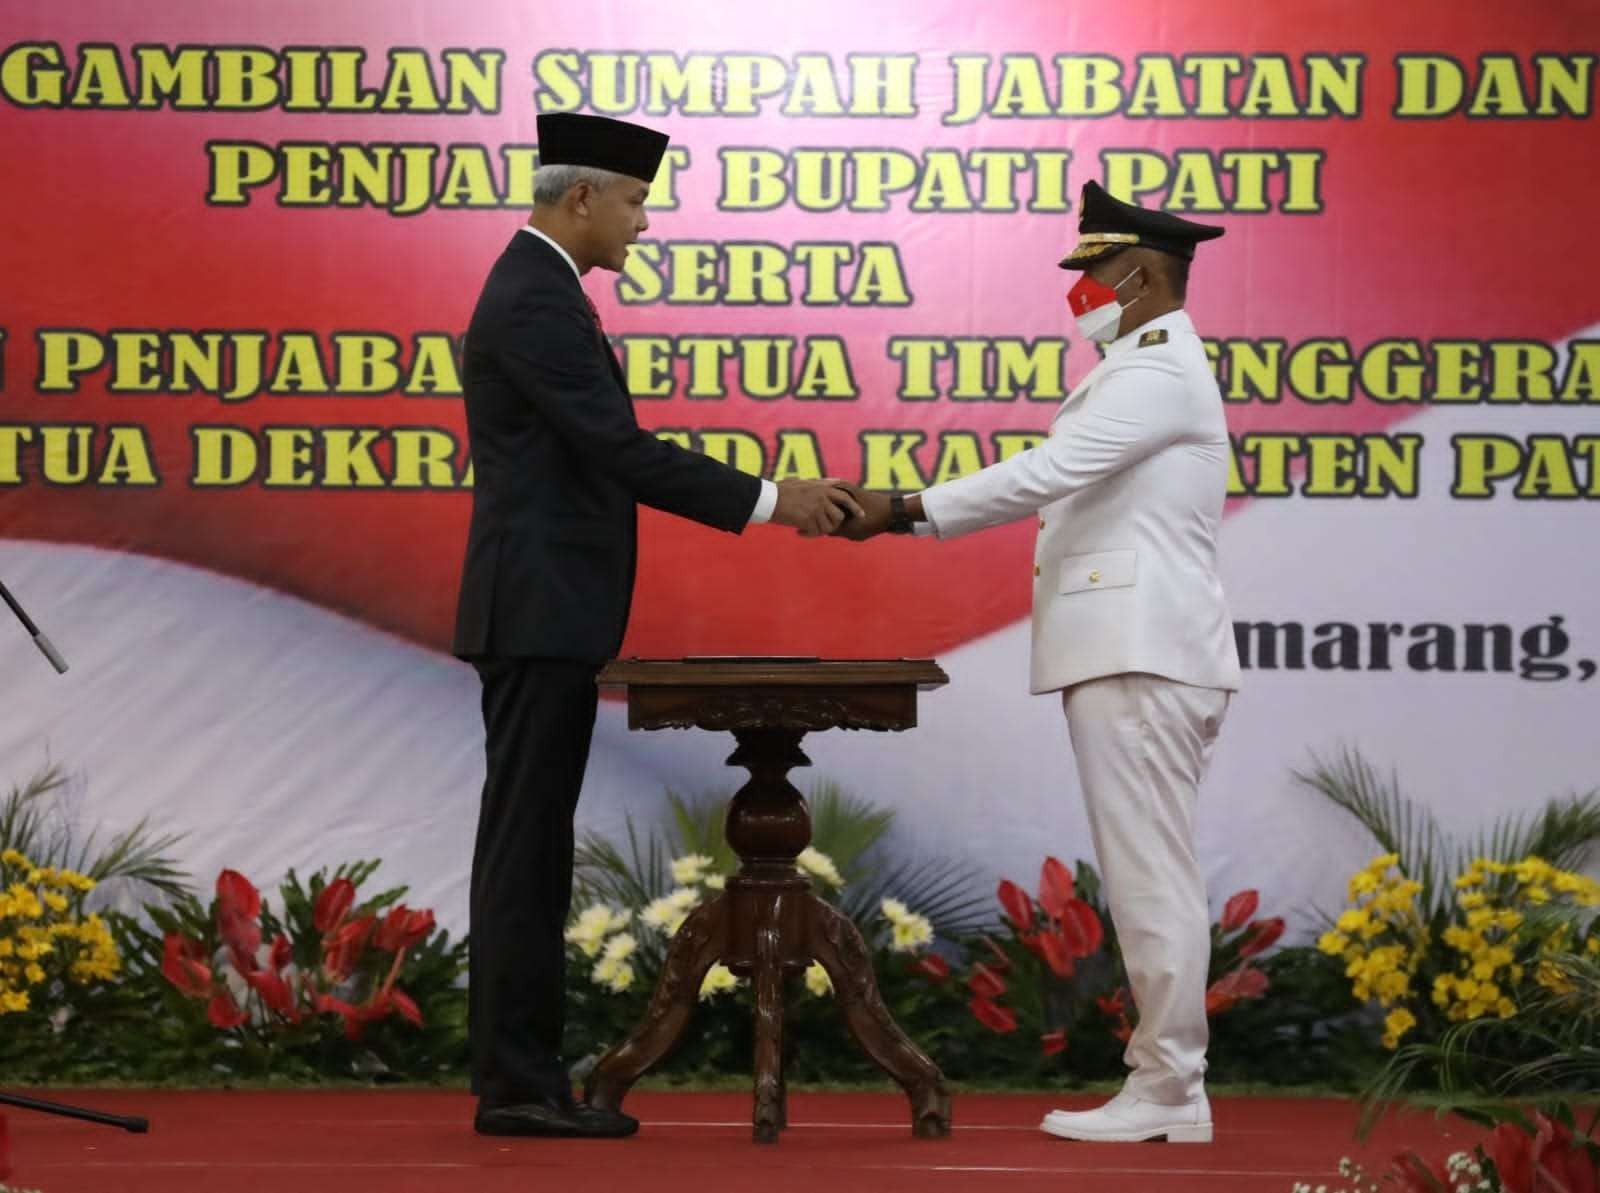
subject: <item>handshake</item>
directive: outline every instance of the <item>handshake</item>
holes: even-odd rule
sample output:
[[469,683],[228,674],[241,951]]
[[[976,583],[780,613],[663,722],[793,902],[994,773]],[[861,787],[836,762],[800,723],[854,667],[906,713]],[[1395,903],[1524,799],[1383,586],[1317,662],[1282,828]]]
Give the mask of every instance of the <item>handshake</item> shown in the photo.
[[795,479],[778,482],[778,502],[771,519],[774,523],[798,529],[802,537],[835,536],[861,542],[886,531],[889,523],[890,499],[887,494],[867,492],[834,477],[813,481]]

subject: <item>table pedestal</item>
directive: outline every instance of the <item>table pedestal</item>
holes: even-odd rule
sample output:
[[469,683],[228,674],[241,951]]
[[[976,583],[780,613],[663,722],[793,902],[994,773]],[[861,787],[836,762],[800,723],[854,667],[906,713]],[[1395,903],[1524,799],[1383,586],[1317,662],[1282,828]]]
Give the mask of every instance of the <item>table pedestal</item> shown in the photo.
[[[853,922],[815,894],[794,860],[811,841],[811,824],[803,796],[786,778],[791,767],[810,765],[799,745],[807,728],[787,726],[731,727],[739,745],[727,763],[749,769],[750,779],[734,796],[726,820],[726,838],[742,863],[721,894],[694,910],[673,939],[643,1024],[602,1058],[589,1077],[585,1094],[593,1105],[618,1109],[632,1085],[670,1051],[690,1022],[706,972],[718,961],[753,983],[755,998],[755,1099],[752,1137],[758,1142],[775,1142],[787,1121],[782,1053],[786,980],[805,972],[814,958],[828,973],[840,1011],[859,1046],[905,1090],[910,1102],[912,1132],[919,1137],[941,1137],[949,1134],[951,1105],[939,1068],[896,1025],[878,994],[870,953]],[[685,724],[681,720],[659,720],[659,724]],[[630,717],[648,727],[649,717]]]

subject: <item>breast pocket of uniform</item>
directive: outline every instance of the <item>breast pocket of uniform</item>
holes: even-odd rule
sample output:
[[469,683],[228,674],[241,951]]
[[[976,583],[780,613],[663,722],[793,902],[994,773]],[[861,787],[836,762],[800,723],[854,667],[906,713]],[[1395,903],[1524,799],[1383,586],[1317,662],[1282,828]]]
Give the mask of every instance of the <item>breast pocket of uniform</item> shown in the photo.
[[1063,560],[1060,568],[1058,592],[1062,595],[1131,586],[1135,584],[1137,572],[1137,551],[1133,549],[1120,549],[1070,556]]

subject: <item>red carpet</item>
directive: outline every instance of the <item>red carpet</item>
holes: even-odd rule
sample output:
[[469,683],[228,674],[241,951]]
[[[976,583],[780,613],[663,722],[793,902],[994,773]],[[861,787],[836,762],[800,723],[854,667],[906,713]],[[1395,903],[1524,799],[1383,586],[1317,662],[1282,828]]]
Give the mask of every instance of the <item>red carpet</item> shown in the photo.
[[500,1140],[476,1137],[470,1130],[471,1098],[462,1091],[209,1092],[73,1090],[64,1095],[39,1094],[90,1108],[150,1118],[151,1132],[144,1136],[9,1107],[14,1186],[58,1193],[463,1193],[648,1189],[653,1193],[891,1193],[953,1190],[1217,1193],[1287,1193],[1297,1180],[1333,1184],[1342,1154],[1381,1166],[1398,1147],[1415,1146],[1434,1154],[1464,1146],[1476,1135],[1463,1124],[1414,1115],[1384,1124],[1365,1149],[1353,1142],[1356,1107],[1334,1100],[1215,1099],[1216,1142],[1211,1145],[1086,1145],[1054,1140],[1035,1130],[1042,1113],[1054,1107],[1083,1108],[1098,1099],[1041,1095],[957,1095],[953,1137],[929,1142],[910,1137],[905,1100],[890,1094],[792,1094],[789,1129],[777,1145],[757,1146],[749,1140],[750,1098],[744,1094],[637,1093],[625,1105],[645,1123],[639,1135],[626,1141]]

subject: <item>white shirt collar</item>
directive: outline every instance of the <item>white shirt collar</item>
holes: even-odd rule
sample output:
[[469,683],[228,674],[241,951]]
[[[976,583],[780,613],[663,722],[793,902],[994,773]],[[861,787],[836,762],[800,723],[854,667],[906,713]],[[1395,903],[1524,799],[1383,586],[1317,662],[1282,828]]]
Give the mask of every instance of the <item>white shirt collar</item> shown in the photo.
[[1132,348],[1137,344],[1139,337],[1152,330],[1166,330],[1172,332],[1194,332],[1194,325],[1184,309],[1180,308],[1145,323],[1107,345],[1104,357],[1109,358]]
[[551,246],[560,256],[572,270],[575,276],[581,281],[581,275],[574,261],[563,247],[552,238],[533,226],[525,224],[521,230],[535,236]]

